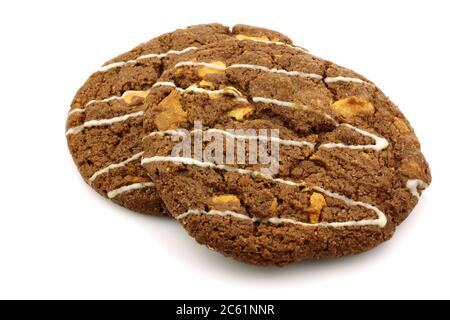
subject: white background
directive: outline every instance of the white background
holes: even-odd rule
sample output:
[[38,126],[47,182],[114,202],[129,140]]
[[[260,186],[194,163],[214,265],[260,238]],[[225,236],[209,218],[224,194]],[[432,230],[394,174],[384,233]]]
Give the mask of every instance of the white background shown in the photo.
[[[450,121],[449,12],[448,1],[263,1],[79,1],[0,1],[0,87],[1,91],[0,208],[0,298],[231,298],[264,299],[339,298],[449,298],[450,273],[449,238],[450,231],[448,142]],[[80,178],[67,149],[64,132],[65,118],[73,95],[90,74],[106,60],[160,34],[188,25],[220,21],[225,24],[245,23],[275,29],[288,35],[296,42],[318,55],[355,70],[377,83],[392,100],[398,104],[414,126],[432,170],[434,181],[409,219],[400,227],[392,240],[365,254],[335,261],[307,262],[280,268],[258,268],[229,260],[196,244],[177,223],[168,219],[148,217],[131,213],[98,196]]]

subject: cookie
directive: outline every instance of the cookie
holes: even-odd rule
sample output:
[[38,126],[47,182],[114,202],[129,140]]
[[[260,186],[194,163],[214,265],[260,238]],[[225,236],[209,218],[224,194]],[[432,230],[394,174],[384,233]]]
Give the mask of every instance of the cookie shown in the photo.
[[218,24],[196,26],[166,34],[143,44],[109,61],[93,73],[77,93],[72,102],[66,125],[66,134],[69,148],[75,162],[84,180],[102,195],[125,207],[138,212],[149,214],[165,214],[159,197],[155,192],[153,184],[140,164],[142,152],[141,141],[144,135],[143,126],[144,107],[143,103],[148,91],[166,68],[171,65],[172,61],[181,54],[196,51],[200,46],[223,41],[238,36],[252,36],[255,41],[275,40],[280,42],[291,43],[288,38],[274,31],[241,25],[231,28]]
[[142,162],[168,210],[199,243],[232,258],[257,265],[282,265],[307,259],[334,258],[364,252],[391,238],[397,226],[404,221],[417,203],[421,193],[431,182],[430,171],[412,127],[399,110],[372,82],[355,72],[314,56],[299,48],[278,43],[257,42],[242,38],[223,42],[178,57],[173,67],[163,73],[146,98],[147,110],[144,123],[147,134],[143,141],[144,151]]

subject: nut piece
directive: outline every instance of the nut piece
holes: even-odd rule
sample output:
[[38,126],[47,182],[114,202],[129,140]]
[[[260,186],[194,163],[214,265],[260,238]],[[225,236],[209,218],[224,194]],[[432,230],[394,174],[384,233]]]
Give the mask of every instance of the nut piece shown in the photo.
[[270,39],[266,36],[251,36],[240,34],[238,35],[237,35],[234,37],[238,40],[248,40],[265,41],[270,41]]
[[360,97],[352,96],[347,98],[336,101],[331,106],[335,111],[343,116],[348,119],[352,118],[357,115],[370,114],[374,114],[374,106],[368,101]]
[[142,101],[148,96],[149,92],[150,91],[127,91],[123,94],[122,99],[125,103],[130,104],[135,101]]
[[180,102],[180,95],[178,91],[174,90],[163,100],[162,100],[154,110],[158,113],[155,118],[154,122],[157,127],[159,131],[173,130],[178,128],[187,121],[187,113],[184,111]]
[[323,195],[319,193],[313,193],[310,198],[310,207],[308,208],[309,218],[311,224],[316,224],[319,222],[322,209],[326,206],[326,201]]
[[235,195],[230,195],[232,194],[228,195],[213,196],[212,201],[213,204],[232,203],[240,205],[240,201],[238,197]]
[[222,93],[213,93],[209,94],[211,99],[218,99],[222,97],[223,95],[228,96],[232,96],[238,98],[239,98],[243,97],[242,93],[237,89],[235,87],[229,86],[222,89]]
[[241,204],[240,199],[235,195],[229,194],[227,195],[213,196],[211,200],[212,208],[218,210],[229,210],[234,211],[239,210],[240,207],[241,209]]
[[406,123],[402,120],[396,117],[394,121],[395,128],[396,127],[399,131],[400,133],[405,134],[409,134],[410,132],[410,130]]
[[123,184],[128,184],[141,183],[150,181],[148,179],[148,178],[141,177],[137,176],[133,176],[129,175],[125,177],[124,177],[121,182]]
[[203,88],[214,89],[214,84],[208,81],[204,80],[202,80],[201,82],[200,80],[199,86]]
[[270,211],[274,213],[277,211],[278,207],[278,202],[277,198],[273,198],[270,208]]
[[203,66],[199,68],[198,69],[198,75],[203,78],[204,77],[208,74],[219,74],[224,73],[226,68],[226,64],[220,61],[215,61],[208,64],[212,65],[210,66]]
[[233,118],[238,121],[242,121],[246,115],[251,114],[249,113],[253,112],[253,108],[251,107],[243,107],[235,109],[234,109],[230,111],[227,113],[229,117]]

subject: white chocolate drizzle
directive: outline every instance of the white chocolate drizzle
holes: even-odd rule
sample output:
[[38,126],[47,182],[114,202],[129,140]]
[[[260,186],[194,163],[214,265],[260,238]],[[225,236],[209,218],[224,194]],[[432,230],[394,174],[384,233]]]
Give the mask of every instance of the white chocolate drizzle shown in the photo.
[[[142,165],[159,162],[170,162],[182,164],[195,166],[203,168],[213,168],[229,172],[232,172],[242,174],[246,174],[250,175],[254,177],[260,177],[269,178],[270,176],[261,172],[257,171],[253,171],[246,169],[241,169],[226,165],[218,165],[211,162],[204,162],[193,158],[185,157],[178,157],[166,156],[168,157],[160,156],[154,156],[156,157],[144,158],[142,159],[141,164]],[[277,179],[271,179],[274,181]]]
[[335,148],[345,148],[355,150],[368,149],[372,149],[378,152],[385,149],[390,145],[387,139],[379,137],[369,132],[360,129],[353,126],[349,124],[340,124],[341,126],[345,126],[351,129],[364,136],[371,138],[376,143],[373,145],[348,145],[340,143],[329,143],[323,144],[319,147],[328,149]]
[[85,112],[85,108],[76,108],[72,110],[68,113],[68,116],[71,116],[72,114],[79,113],[83,113]]
[[177,69],[183,67],[189,66],[194,67],[205,67],[213,69],[218,70],[224,71],[230,69],[244,69],[260,71],[268,73],[280,74],[292,77],[311,78],[311,79],[324,80],[328,84],[340,82],[349,82],[361,84],[368,84],[364,80],[356,78],[340,76],[330,77],[323,77],[322,75],[314,73],[307,73],[300,71],[291,71],[283,69],[269,68],[265,66],[248,64],[234,64],[227,67],[219,65],[213,63],[201,62],[183,61],[176,64],[172,69]]
[[183,61],[176,64],[172,69],[177,69],[183,67],[189,66],[196,67],[208,67],[206,68],[217,70],[224,71],[228,68],[225,66],[224,66],[212,63],[202,62]]
[[130,191],[137,190],[141,189],[154,187],[154,184],[151,182],[147,182],[143,183],[137,183],[121,187],[117,189],[110,191],[107,195],[109,199],[112,199],[123,193],[129,192]]
[[231,217],[239,220],[248,221],[254,223],[256,222],[274,224],[288,224],[297,225],[305,227],[322,227],[339,228],[361,226],[377,226],[383,229],[385,225],[381,226],[381,222],[378,220],[369,219],[357,221],[335,222],[330,222],[308,223],[289,218],[276,218],[276,217],[265,219],[258,218],[249,216],[231,211],[226,211],[212,210],[208,211],[192,209],[176,217],[177,220],[183,220],[191,215],[204,215],[224,217]]
[[406,187],[412,195],[418,199],[420,199],[420,194],[418,190],[418,188],[422,189],[426,189],[428,186],[429,185],[422,180],[416,179],[410,179],[412,180],[408,180],[406,184]]
[[254,222],[256,222],[260,219],[254,218],[250,218],[249,216],[231,211],[222,211],[216,210],[206,211],[193,209],[177,216],[176,219],[178,220],[182,220],[189,216],[190,215],[201,215],[201,214],[213,216],[227,217],[228,216],[233,217],[240,220],[246,220]]
[[106,72],[112,69],[124,67],[124,66],[137,63],[138,62],[145,59],[161,59],[168,56],[169,55],[178,55],[186,53],[195,50],[199,49],[195,47],[189,47],[178,51],[176,50],[169,50],[169,51],[165,53],[156,54],[150,53],[152,54],[146,54],[130,60],[111,63],[103,66],[96,71],[98,72]]
[[[335,119],[328,115],[322,114],[326,118],[334,121],[336,126],[345,126],[353,130],[362,135],[370,138],[374,140],[375,144],[373,145],[349,145],[341,143],[329,143],[323,144],[319,147],[328,149],[335,148],[345,148],[355,150],[372,149],[378,152],[383,150],[387,148],[389,144],[388,140],[384,138],[376,136],[376,135],[369,132],[345,123],[344,124],[338,123]],[[256,97],[252,99],[256,103],[274,104],[283,107],[294,108],[298,108],[298,105],[292,102],[283,101],[274,99],[269,99],[260,97]],[[303,108],[310,109],[303,105]]]
[[[274,99],[262,97],[253,97],[252,99],[254,103],[272,104],[275,105],[282,107],[297,109],[308,110],[312,110],[310,107],[293,102]],[[332,117],[331,116],[321,112],[318,112],[320,115],[327,119],[332,121],[337,126],[340,124]]]
[[366,83],[366,82],[358,78],[348,77],[341,76],[338,76],[334,77],[326,77],[324,81],[329,84],[339,82],[352,82],[360,84]]
[[[334,148],[345,148],[355,150],[371,149],[378,152],[386,149],[389,145],[389,141],[386,139],[369,132],[345,123],[339,123],[331,116],[323,113],[319,113],[324,117],[334,122],[335,126],[345,126],[364,136],[371,138],[375,141],[375,145],[349,145],[341,143],[327,143],[320,146],[323,148],[329,149]],[[171,82],[159,82],[154,85],[154,87],[168,86],[175,89],[182,93],[186,92],[190,92],[212,94],[233,94],[235,98],[240,101],[248,103],[247,99],[238,95],[232,91],[226,92],[223,90],[209,90],[192,86],[186,89],[180,88]],[[252,100],[255,103],[272,104],[283,107],[290,108],[301,108],[304,110],[312,110],[309,107],[292,102],[262,97],[253,97]]]
[[296,77],[309,78],[318,79],[320,80],[324,78],[321,75],[313,73],[307,73],[299,71],[290,71],[282,69],[270,68],[264,66],[247,64],[233,64],[228,67],[228,68],[233,69],[247,69],[261,71],[269,73],[272,73],[286,75],[292,77]]
[[196,85],[192,85],[189,87],[185,89],[178,87],[172,82],[158,82],[153,85],[153,87],[170,87],[175,89],[179,92],[183,94],[184,93],[191,93],[189,92],[211,95],[228,95],[233,96],[236,100],[244,103],[248,103],[247,99],[243,98],[237,93],[233,91],[229,90],[229,91],[223,89],[215,90],[210,90],[202,88],[197,87]]
[[[90,185],[94,181],[100,176],[104,174],[108,173],[112,170],[120,168],[125,166],[132,162],[136,161],[141,159],[144,153],[145,152],[140,152],[119,163],[112,164],[95,172],[89,179],[88,181]],[[112,199],[120,194],[135,190],[151,187],[154,187],[154,184],[151,182],[145,182],[141,183],[136,183],[118,188],[107,193],[108,199]]]
[[177,87],[175,83],[166,81],[162,81],[164,82],[156,82],[153,86],[153,88],[160,87],[171,87],[177,89],[178,91],[182,90],[180,91],[184,92],[184,89]]
[[233,91],[227,91],[222,89],[216,90],[209,90],[202,88],[197,87],[193,85],[184,90],[184,92],[204,93],[210,95],[230,95],[239,100],[244,102],[248,102],[247,99],[241,99],[241,98],[238,93],[237,93]]
[[[247,64],[236,64],[229,67],[230,68],[244,68],[273,73],[285,74],[289,76],[297,76],[306,78],[323,79],[326,83],[347,82],[352,82],[360,84],[366,83],[364,80],[356,78],[342,76],[328,77],[324,79],[321,75],[312,73],[306,73],[299,71],[289,71],[281,69],[271,69],[263,66]],[[105,65],[98,69],[97,72],[106,72],[112,69],[119,68],[132,64],[134,64],[145,59],[161,59],[170,55],[180,55],[198,49],[197,47],[190,47],[180,50],[170,50],[165,53],[156,54],[152,53],[143,55],[131,60],[116,62]],[[269,44],[281,45],[310,54],[308,51],[300,47],[276,41],[247,38],[240,41],[245,41],[245,40]],[[177,64],[175,68],[183,66],[205,66],[209,68],[220,70],[225,70],[228,68],[208,63],[200,62],[194,63],[190,61],[185,61]]]
[[90,128],[100,126],[111,125],[115,123],[121,122],[134,118],[141,117],[144,115],[144,111],[140,111],[128,114],[121,116],[120,116],[107,119],[93,120],[87,121],[82,124],[82,125],[68,129],[66,133],[66,135],[70,135],[75,134],[82,132],[85,128]]
[[[205,168],[216,169],[234,173],[251,175],[253,177],[259,177],[270,180],[274,182],[296,187],[309,187],[304,183],[300,183],[293,181],[278,178],[274,178],[270,175],[264,174],[258,171],[254,171],[246,169],[241,169],[225,165],[218,165],[211,162],[205,162],[188,157],[154,156],[156,157],[143,158],[141,162],[142,165],[160,162],[169,162],[200,167],[201,168]],[[374,206],[365,202],[357,201],[317,186],[312,186],[310,188],[327,196],[333,198],[340,200],[350,206],[360,206],[370,210],[376,213],[378,217],[377,219],[368,219],[357,221],[353,221],[329,223],[322,223],[314,224],[315,226],[338,227],[363,226],[375,225],[384,228],[387,222],[386,215],[381,210]],[[268,221],[274,223],[281,223],[288,222],[289,219],[273,218]],[[184,217],[192,213],[183,213]],[[303,224],[298,221],[294,224]]]
[[140,152],[123,161],[119,163],[113,164],[101,169],[96,172],[89,178],[89,182],[90,184],[94,181],[95,181],[98,176],[105,174],[109,172],[114,169],[120,168],[126,166],[127,164],[140,159],[144,153]]
[[278,105],[278,106],[290,108],[296,108],[297,105],[295,103],[291,102],[274,99],[261,97],[255,97],[251,99],[256,103],[271,104]]
[[[68,115],[69,116],[76,113],[84,113],[86,108],[87,108],[92,105],[102,103],[106,103],[112,101],[117,101],[125,99],[128,95],[138,93],[142,91],[130,90],[129,90],[124,92],[121,96],[116,96],[114,95],[110,97],[103,99],[95,100],[91,100],[85,104],[82,108],[77,108],[70,111]],[[147,90],[143,92],[149,92],[149,90]]]
[[[241,140],[255,140],[269,142],[267,141],[272,141],[284,146],[307,147],[311,149],[314,149],[315,144],[307,141],[288,140],[282,139],[275,137],[269,137],[261,135],[247,135],[235,134],[224,130],[218,129],[210,129],[206,130],[194,130],[190,131],[190,134],[201,133],[213,133],[221,134],[234,139]],[[149,136],[168,136],[166,135],[175,136],[185,136],[185,132],[178,130],[170,130],[166,131],[159,131],[150,133]]]

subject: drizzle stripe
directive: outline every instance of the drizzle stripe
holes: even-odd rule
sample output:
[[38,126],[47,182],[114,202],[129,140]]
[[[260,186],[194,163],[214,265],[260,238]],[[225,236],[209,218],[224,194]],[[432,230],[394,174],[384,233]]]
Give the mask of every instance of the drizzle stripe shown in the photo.
[[406,184],[406,187],[412,195],[418,199],[420,199],[420,195],[417,188],[424,189],[428,188],[428,184],[423,181],[424,180],[414,179],[410,179],[412,180],[408,180]]
[[[156,157],[143,158],[141,164],[143,165],[158,162],[172,162],[195,166],[203,168],[208,168],[222,170],[242,174],[247,174],[253,177],[260,177],[276,182],[292,186],[303,187],[307,187],[307,185],[303,183],[298,183],[293,181],[281,179],[276,179],[271,176],[262,173],[258,171],[254,171],[246,169],[239,169],[225,165],[218,165],[211,162],[203,162],[192,158],[182,157],[170,157],[154,156]],[[351,206],[361,206],[377,213],[378,219],[372,220],[351,221],[343,223],[339,223],[339,226],[350,226],[373,225],[378,225],[381,229],[386,225],[387,219],[384,213],[376,207],[367,203],[353,200],[344,196],[313,185],[312,189],[325,195],[342,201]],[[327,225],[332,227],[335,225]]]
[[76,134],[82,132],[85,128],[89,128],[99,126],[110,125],[116,123],[125,121],[129,119],[140,117],[144,116],[144,111],[139,111],[133,113],[108,119],[92,120],[88,121],[81,125],[76,127],[71,128],[67,130],[66,135]]
[[84,113],[86,108],[94,104],[103,103],[116,100],[120,100],[124,99],[127,95],[131,93],[136,93],[141,91],[131,90],[127,90],[129,91],[125,91],[121,96],[112,96],[104,99],[96,100],[91,100],[85,104],[82,108],[76,108],[69,112],[68,116],[69,116],[75,113]]
[[[311,149],[314,149],[315,144],[307,141],[287,140],[275,137],[271,137],[255,135],[256,136],[248,135],[244,135],[234,134],[230,132],[224,130],[216,129],[210,129],[206,130],[193,130],[189,132],[192,134],[199,132],[202,133],[215,133],[222,134],[229,137],[236,139],[245,140],[250,140],[271,141],[275,141],[281,145],[290,146],[303,147],[307,146]],[[167,135],[176,136],[185,136],[185,132],[178,130],[170,130],[168,131],[163,131],[153,132],[148,135],[151,136],[157,136],[155,135],[163,136]]]
[[189,210],[188,212],[181,214],[176,217],[177,220],[181,220],[186,218],[187,216],[192,215],[198,215],[202,214],[214,216],[218,216],[225,217],[229,216],[242,220],[248,220],[253,222],[257,222],[259,220],[256,218],[251,218],[248,216],[231,211],[221,211],[215,210],[207,211],[199,210],[193,209],[195,210]]
[[245,69],[256,70],[271,73],[281,74],[293,77],[298,77],[318,79],[320,80],[323,78],[321,75],[313,73],[306,73],[299,71],[290,71],[282,69],[270,68],[264,66],[247,64],[234,64],[227,67],[231,69],[236,69],[240,68]]
[[107,173],[111,170],[126,166],[128,163],[139,160],[142,156],[144,152],[139,152],[131,157],[119,163],[113,164],[110,165],[94,173],[89,179],[89,183],[91,183],[99,176],[103,174]]
[[205,67],[212,69],[219,70],[223,71],[227,69],[227,67],[211,63],[203,62],[196,62],[188,61],[185,61],[178,63],[171,69],[176,69],[187,66],[191,66],[196,67],[200,66]]
[[329,143],[323,144],[319,147],[328,149],[335,148],[346,148],[355,150],[368,149],[372,149],[376,151],[381,151],[385,149],[390,145],[387,139],[379,137],[371,133],[353,126],[349,124],[342,124],[340,125],[345,126],[353,130],[362,135],[370,138],[375,141],[375,145],[348,145],[340,143]]
[[296,106],[296,104],[292,102],[285,101],[274,99],[267,98],[261,97],[255,97],[251,100],[256,103],[271,104],[289,108],[295,108]]
[[[375,141],[375,145],[348,145],[340,143],[328,143],[320,146],[324,148],[346,148],[355,150],[368,149],[372,149],[376,151],[381,151],[385,149],[390,145],[387,139],[379,137],[369,132],[353,126],[349,124],[341,124],[328,114],[321,113],[321,115],[334,122],[336,126],[345,126],[355,131],[364,136],[371,138]],[[311,110],[309,107],[297,104],[293,102],[286,101],[262,97],[253,97],[252,100],[255,103],[274,104],[282,107],[293,108],[298,108],[300,107],[304,110]],[[209,90],[201,88],[192,87],[192,86],[187,89],[178,88],[173,82],[159,82],[154,85],[154,87],[166,86],[174,88],[182,93],[187,92],[191,92],[211,94],[225,94],[225,90]],[[247,99],[240,97],[236,94],[235,97],[241,101],[249,103]]]
[[155,54],[146,54],[130,60],[111,63],[103,66],[96,71],[99,72],[106,72],[112,69],[119,68],[123,67],[127,65],[136,63],[141,60],[146,59],[156,58],[157,59],[161,59],[169,55],[178,55],[186,53],[190,51],[197,50],[197,48],[195,47],[189,47],[179,51],[175,50],[171,50],[165,53]]
[[357,221],[335,222],[326,222],[314,223],[316,224],[302,222],[294,219],[288,218],[275,218],[263,219],[252,217],[231,211],[226,211],[212,210],[208,211],[193,209],[177,216],[176,219],[181,221],[191,215],[204,215],[224,217],[230,217],[241,220],[253,222],[253,223],[258,222],[273,224],[287,224],[298,225],[308,227],[327,227],[338,228],[358,226],[378,226],[382,228],[379,220],[373,220],[369,219]]
[[108,198],[112,199],[119,195],[120,194],[130,191],[137,190],[145,188],[154,187],[154,184],[151,182],[147,182],[145,183],[137,183],[122,187],[111,191],[107,193]]
[[338,76],[334,77],[326,77],[324,81],[329,84],[339,82],[352,82],[360,84],[366,83],[366,82],[358,78],[347,77],[341,76]]
[[340,76],[330,77],[325,78],[321,75],[314,73],[307,73],[300,71],[291,71],[283,69],[271,68],[259,65],[245,64],[234,64],[227,67],[218,65],[212,63],[202,62],[183,61],[176,64],[173,68],[174,69],[187,66],[198,67],[198,66],[207,67],[213,69],[220,70],[224,71],[228,69],[244,69],[255,70],[264,72],[277,74],[281,74],[292,77],[312,78],[313,79],[324,80],[328,84],[340,82],[351,82],[361,84],[368,83],[361,79],[357,78]]
[[158,82],[153,85],[153,87],[169,87],[174,88],[181,93],[187,93],[191,92],[196,93],[202,93],[210,95],[232,95],[235,99],[244,103],[248,103],[248,100],[239,96],[236,92],[230,91],[226,91],[222,89],[218,90],[210,90],[193,86],[191,86],[185,89],[176,86],[174,83],[170,82]]

